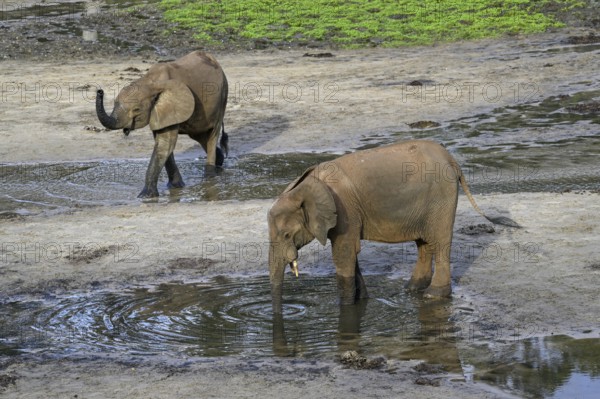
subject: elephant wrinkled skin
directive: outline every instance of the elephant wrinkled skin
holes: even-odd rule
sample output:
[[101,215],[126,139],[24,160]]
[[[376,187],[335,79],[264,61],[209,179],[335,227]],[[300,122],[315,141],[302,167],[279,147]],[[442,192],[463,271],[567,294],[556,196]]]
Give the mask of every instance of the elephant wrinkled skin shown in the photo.
[[[96,104],[97,116],[104,127],[111,130],[122,129],[127,136],[131,130],[142,128],[149,124],[154,136],[155,145],[145,178],[145,186],[139,197],[158,197],[157,183],[160,172],[164,166],[167,171],[170,188],[184,187],[184,183],[175,161],[173,153],[176,143],[178,134],[186,134],[199,143],[207,153],[206,167],[208,171],[214,171],[215,166],[222,166],[227,151],[228,137],[224,130],[223,120],[227,102],[228,84],[222,68],[213,56],[205,52],[195,51],[177,60],[153,65],[145,75],[122,89],[115,100],[113,111],[109,116],[104,109],[102,89],[97,91]],[[216,147],[221,134],[220,148]]]
[[440,145],[431,141],[414,140],[357,152],[311,167],[285,189],[269,210],[268,219],[270,245],[269,258],[270,277],[274,312],[278,315],[282,310],[282,287],[285,268],[288,263],[297,275],[298,250],[315,238],[324,245],[329,237],[331,242],[341,304],[352,304],[358,299],[367,297],[366,287],[359,268],[357,256],[360,251],[360,239],[390,243],[415,241],[418,248],[418,259],[407,288],[413,290],[425,290],[426,297],[447,297],[451,295],[450,269],[450,253],[458,194],[459,182],[476,210],[493,223],[519,227],[516,223],[507,218],[489,218],[476,206],[457,161]]

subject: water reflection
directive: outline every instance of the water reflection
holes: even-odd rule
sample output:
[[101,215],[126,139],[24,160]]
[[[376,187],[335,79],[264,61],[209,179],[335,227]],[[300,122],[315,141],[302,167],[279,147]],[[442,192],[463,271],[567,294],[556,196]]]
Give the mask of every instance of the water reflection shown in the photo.
[[[335,304],[329,303],[336,311],[329,314],[337,319],[337,327],[329,339],[335,338],[335,342],[331,341],[331,347],[339,354],[350,350],[367,355],[383,355],[390,358],[403,360],[421,359],[433,364],[441,364],[446,371],[460,373],[462,369],[456,344],[457,328],[450,320],[451,300],[426,300],[405,293],[391,297],[373,297],[359,301],[354,305],[339,306]],[[273,343],[274,353],[279,356],[298,356],[298,348],[302,346],[298,341],[291,327],[286,330],[286,326],[295,324],[286,320],[286,308],[289,304],[284,306],[283,315],[274,315],[273,324]],[[398,310],[404,307],[404,311],[398,313],[392,309]],[[318,324],[309,328],[314,330],[318,329]]]
[[576,339],[565,336],[531,338],[517,342],[494,353],[489,353],[485,348],[479,348],[477,356],[481,359],[487,359],[475,363],[475,378],[502,387],[506,387],[530,398],[592,398],[600,392],[600,338]]

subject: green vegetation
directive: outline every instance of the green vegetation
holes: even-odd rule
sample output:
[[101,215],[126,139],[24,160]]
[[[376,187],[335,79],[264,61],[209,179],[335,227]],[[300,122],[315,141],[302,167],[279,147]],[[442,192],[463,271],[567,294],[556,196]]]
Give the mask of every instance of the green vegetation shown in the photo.
[[276,44],[290,42],[299,44],[315,42],[323,42],[344,47],[357,47],[379,45],[389,47],[492,37],[508,34],[543,32],[549,28],[562,26],[549,11],[556,12],[579,6],[581,2],[574,0],[410,0],[232,0],[210,1],[162,0],[160,4],[166,19],[196,31],[196,38],[211,45],[226,44],[257,40],[261,40]]

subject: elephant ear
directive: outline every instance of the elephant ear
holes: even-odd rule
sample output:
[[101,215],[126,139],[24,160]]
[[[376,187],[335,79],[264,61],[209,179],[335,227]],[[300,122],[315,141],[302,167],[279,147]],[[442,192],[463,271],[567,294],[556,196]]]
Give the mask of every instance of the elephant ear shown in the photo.
[[283,193],[287,193],[293,189],[309,175],[317,166],[318,165],[313,165],[304,171],[304,173],[293,181],[284,189]]
[[325,183],[313,176],[309,176],[303,175],[304,179],[298,183],[296,187],[290,190],[290,194],[294,200],[298,201],[304,212],[307,228],[317,239],[322,245],[326,244],[328,231],[337,225],[337,217],[335,203],[332,195]]
[[192,116],[195,106],[195,99],[190,89],[184,84],[178,81],[172,80],[155,84],[156,89],[159,93],[158,97],[151,111],[150,120],[150,127],[153,132],[170,126],[185,122]]

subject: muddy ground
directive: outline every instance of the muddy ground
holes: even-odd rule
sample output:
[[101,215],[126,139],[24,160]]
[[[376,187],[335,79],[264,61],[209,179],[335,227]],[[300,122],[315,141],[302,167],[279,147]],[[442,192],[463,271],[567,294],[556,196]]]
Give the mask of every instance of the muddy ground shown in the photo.
[[[343,152],[396,139],[420,136],[409,124],[421,121],[444,122],[486,112],[503,105],[540,101],[551,96],[566,95],[580,87],[599,86],[598,51],[571,51],[570,37],[587,38],[594,30],[579,28],[534,36],[440,45],[426,48],[345,50],[312,48],[214,52],[228,76],[231,92],[225,121],[230,137],[230,162],[247,154]],[[55,213],[25,206],[2,213],[0,231],[3,253],[0,262],[0,299],[3,303],[102,290],[114,291],[171,281],[193,281],[219,274],[245,276],[266,273],[266,255],[252,261],[205,249],[228,245],[264,244],[267,236],[265,214],[273,199],[238,201],[169,201],[171,193],[162,185],[160,202],[143,203],[134,199],[142,184],[141,179],[125,203],[99,207],[79,207]],[[481,208],[489,213],[509,216],[524,227],[519,230],[507,228],[469,228],[485,222],[461,195],[457,212],[455,242],[495,250],[484,255],[458,258],[453,266],[454,295],[452,317],[479,326],[509,330],[519,325],[527,336],[569,335],[600,337],[600,303],[596,300],[600,277],[600,250],[596,242],[600,229],[600,200],[598,192],[536,193],[523,192],[514,194],[493,193],[475,196]],[[112,353],[55,358],[34,354],[0,357],[0,391],[4,397],[183,397],[333,397],[490,398],[509,396],[483,384],[468,382],[458,372],[427,380],[429,374],[413,369],[420,362],[387,359],[385,367],[374,370],[353,370],[336,361],[239,358],[188,359],[169,354],[160,357],[140,358]],[[5,37],[22,37],[17,23],[1,29],[13,34],[0,38],[2,82],[0,162],[5,165],[74,161],[148,159],[153,145],[148,128],[132,132],[129,137],[102,129],[94,113],[95,87],[104,87],[109,105],[120,87],[143,73],[154,62],[169,59],[193,46],[187,43],[171,48],[168,40],[158,49],[115,51],[116,43],[103,44],[70,37],[64,46],[41,40],[9,43]],[[365,243],[360,264],[366,273],[391,273],[407,279],[413,265],[396,258],[393,246]],[[471,87],[504,87],[503,95],[473,90],[453,98],[437,90],[450,84]],[[179,138],[177,157],[205,159],[198,146],[186,137]],[[332,264],[326,254],[318,265],[310,262],[306,252],[300,262],[302,273],[325,273]],[[514,92],[515,83],[535,83],[536,91]],[[415,95],[415,81],[429,84],[430,93]],[[305,53],[332,52],[332,57],[305,57]],[[36,250],[50,246],[59,252],[41,253]],[[77,251],[91,242],[95,251]],[[21,245],[34,245],[24,256]]]

